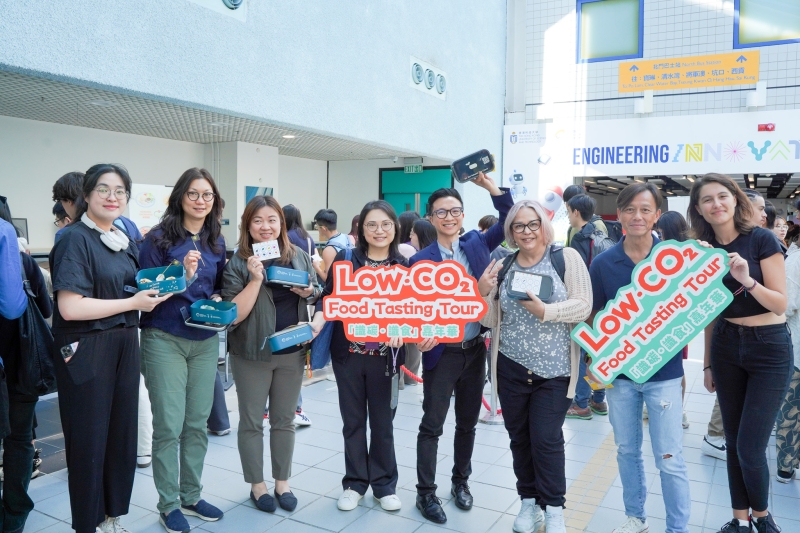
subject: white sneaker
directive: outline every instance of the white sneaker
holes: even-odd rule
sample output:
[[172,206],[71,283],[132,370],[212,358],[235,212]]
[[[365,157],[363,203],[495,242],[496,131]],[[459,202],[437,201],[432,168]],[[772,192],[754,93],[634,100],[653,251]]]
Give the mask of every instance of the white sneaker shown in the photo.
[[536,505],[534,499],[521,499],[521,508],[513,524],[513,531],[517,533],[533,533],[537,531],[545,521],[545,516],[540,506]]
[[690,423],[688,419],[686,411],[683,411],[682,420],[682,425],[683,429],[687,429],[690,427]]
[[106,517],[105,521],[100,524],[98,528],[101,533],[130,533],[130,531],[120,525],[120,517]]
[[776,474],[776,480],[782,483],[788,483],[792,481],[792,479],[796,478],[800,479],[800,470],[794,468],[788,473],[784,471],[778,470]]
[[141,456],[137,456],[137,467],[140,468],[146,468],[151,465],[152,460],[151,455],[139,455]]
[[722,460],[727,460],[725,437],[712,437],[706,434],[701,445],[701,452],[706,455]]
[[338,508],[343,511],[350,511],[356,508],[359,502],[364,496],[353,490],[348,488],[342,494],[338,500]]
[[374,498],[380,502],[382,508],[387,511],[396,511],[400,510],[402,506],[402,502],[396,494],[392,494],[379,498]]
[[301,410],[295,412],[294,422],[295,426],[298,426],[302,427],[311,426],[311,421],[304,413],[301,408]]
[[637,518],[628,516],[626,521],[623,525],[613,530],[612,533],[643,533],[649,531],[649,526],[646,521],[647,520],[643,521]]
[[218,436],[225,436],[231,433],[231,429],[229,428],[224,430],[218,431],[214,431],[209,429],[207,433]]
[[563,508],[559,506],[555,507],[551,506],[546,506],[544,515],[545,517],[545,529],[547,533],[566,533],[566,531],[563,513]]

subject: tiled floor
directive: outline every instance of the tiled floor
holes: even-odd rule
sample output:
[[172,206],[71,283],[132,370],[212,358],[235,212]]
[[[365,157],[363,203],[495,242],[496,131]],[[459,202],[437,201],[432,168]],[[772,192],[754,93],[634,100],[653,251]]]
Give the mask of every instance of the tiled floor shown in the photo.
[[[279,510],[273,515],[257,511],[248,498],[249,486],[243,482],[236,443],[237,406],[234,388],[227,393],[234,432],[226,437],[211,437],[203,477],[204,497],[227,513],[220,522],[208,523],[189,517],[191,527],[213,532],[258,533],[304,533],[317,531],[427,533],[443,528],[466,532],[510,532],[519,505],[505,427],[479,424],[470,483],[476,506],[469,512],[458,510],[449,497],[449,474],[452,464],[454,420],[450,413],[439,448],[440,454],[437,481],[448,521],[443,527],[425,521],[414,506],[416,432],[421,414],[421,387],[408,387],[401,394],[395,424],[396,449],[399,468],[398,492],[404,507],[397,513],[384,512],[368,492],[356,511],[342,512],[336,508],[344,466],[342,437],[335,382],[321,381],[303,388],[304,406],[314,425],[298,430],[291,485],[300,503],[293,514]],[[577,531],[607,533],[624,521],[621,486],[618,478],[611,429],[606,416],[587,421],[567,420],[565,424],[568,522]],[[714,533],[730,516],[725,462],[702,455],[699,449],[715,398],[702,388],[701,361],[689,360],[685,364],[688,385],[685,406],[692,426],[685,431],[684,454],[689,466],[692,506],[690,529],[693,533]],[[70,513],[65,469],[32,481],[30,490],[35,506],[24,532],[68,533]],[[156,513],[157,496],[150,468],[137,471],[130,512],[122,522],[132,533],[163,532]],[[773,480],[770,506],[784,533],[800,533],[800,480],[784,485]],[[648,442],[644,442],[644,456],[649,494],[646,506],[652,533],[665,531],[665,514],[658,474]],[[770,466],[774,472],[774,444],[769,448]],[[700,354],[703,346],[695,344],[689,353]]]

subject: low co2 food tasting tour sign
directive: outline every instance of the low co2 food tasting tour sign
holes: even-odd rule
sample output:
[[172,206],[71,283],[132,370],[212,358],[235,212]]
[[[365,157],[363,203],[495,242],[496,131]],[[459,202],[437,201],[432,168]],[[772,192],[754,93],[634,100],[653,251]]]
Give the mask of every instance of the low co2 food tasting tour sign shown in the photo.
[[592,327],[584,323],[573,329],[571,336],[593,358],[589,370],[605,384],[609,384],[621,373],[638,383],[644,383],[651,377],[708,325],[733,301],[733,295],[722,283],[723,276],[728,272],[728,258],[725,250],[701,247],[696,241],[681,242],[670,240],[658,244],[647,258],[634,268],[631,283],[619,290],[615,298],[597,313]]
[[354,272],[350,261],[340,261],[333,264],[334,276],[334,291],[323,300],[323,312],[326,320],[342,320],[346,336],[350,341],[371,342],[384,342],[393,337],[400,337],[406,342],[419,342],[429,338],[436,338],[443,342],[458,342],[463,340],[465,324],[479,320],[486,313],[487,305],[478,293],[476,280],[467,274],[463,266],[454,261],[433,262],[421,261],[410,267],[395,265],[390,267],[362,268]]

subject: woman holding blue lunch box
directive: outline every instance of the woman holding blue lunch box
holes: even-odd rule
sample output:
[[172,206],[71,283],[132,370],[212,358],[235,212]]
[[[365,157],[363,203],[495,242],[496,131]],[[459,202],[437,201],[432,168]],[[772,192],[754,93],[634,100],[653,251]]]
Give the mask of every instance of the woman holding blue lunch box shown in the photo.
[[139,311],[151,311],[172,296],[157,296],[157,290],[145,290],[133,295],[138,265],[138,249],[128,236],[114,226],[114,222],[124,211],[130,198],[132,181],[126,170],[119,165],[97,164],[86,171],[82,186],[82,193],[76,202],[76,219],[64,231],[49,256],[56,305],[53,319],[54,359],[58,388],[58,398],[66,451],[72,527],[78,533],[112,532],[123,531],[118,519],[128,513],[136,468],[137,424],[140,355],[138,333]]
[[152,466],[154,482],[159,495],[158,509],[161,523],[169,533],[186,533],[190,527],[184,515],[196,516],[206,521],[217,521],[224,515],[221,511],[201,498],[203,464],[208,445],[206,425],[212,405],[219,349],[219,340],[215,331],[187,326],[184,315],[192,304],[201,300],[221,301],[222,275],[226,262],[226,248],[219,221],[222,213],[218,189],[210,173],[206,169],[193,168],[182,173],[170,195],[167,208],[159,223],[148,232],[140,250],[141,269],[166,269],[171,265],[182,264],[185,271],[186,290],[173,295],[168,303],[141,317],[141,368],[149,395],[153,416]]
[[[369,487],[384,510],[399,511],[402,503],[396,493],[398,474],[393,435],[393,420],[396,410],[396,398],[402,365],[406,362],[402,338],[392,338],[388,343],[370,342],[354,342],[346,339],[342,321],[334,321],[330,346],[332,365],[336,377],[345,444],[345,475],[342,480],[343,492],[338,501],[338,508],[346,512],[355,509]],[[398,218],[392,206],[383,199],[366,203],[361,213],[356,248],[339,251],[334,261],[351,261],[354,270],[397,265],[407,266],[407,261],[397,248],[400,243]],[[312,326],[317,333],[325,324],[321,298],[318,302]],[[335,282],[335,273],[332,267],[328,273],[323,297],[332,294]],[[367,421],[370,428],[370,438],[367,442]]]
[[[296,508],[297,502],[289,487],[295,436],[295,410],[302,382],[306,348],[295,343],[273,351],[276,338],[292,338],[291,332],[275,334],[308,321],[308,305],[313,303],[321,292],[310,257],[302,250],[291,244],[287,235],[285,218],[278,202],[272,196],[256,196],[246,205],[241,221],[241,233],[237,252],[228,263],[223,276],[223,299],[237,304],[238,316],[228,334],[229,350],[239,405],[238,447],[245,481],[252,485],[250,496],[258,510],[274,513],[277,505],[290,512]],[[264,452],[263,431],[264,407],[269,400],[270,444],[274,497],[269,492],[264,479]],[[269,283],[267,271],[283,273],[286,283]],[[309,325],[293,331],[310,338]],[[307,285],[287,279],[286,276],[301,278]]]

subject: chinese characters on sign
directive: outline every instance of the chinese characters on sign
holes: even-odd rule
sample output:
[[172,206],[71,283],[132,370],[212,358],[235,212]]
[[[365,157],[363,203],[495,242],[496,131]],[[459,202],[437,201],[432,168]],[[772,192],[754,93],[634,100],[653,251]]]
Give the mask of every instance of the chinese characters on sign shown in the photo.
[[759,80],[760,51],[743,52],[653,60],[639,60],[619,63],[619,92],[634,92],[648,90],[670,90],[729,85],[754,84]]
[[341,261],[333,264],[335,279],[333,293],[324,299],[323,310],[326,320],[342,320],[346,337],[352,341],[386,341],[392,337],[402,337],[405,342],[415,342],[434,337],[445,342],[457,342],[463,340],[465,324],[479,320],[486,313],[487,305],[478,293],[477,283],[458,262],[450,261],[438,262],[422,261],[409,268],[398,265],[390,267],[362,268],[354,273],[350,261]]
[[611,383],[617,376],[623,373],[636,382],[643,384],[719,315],[733,300],[733,296],[721,281],[729,269],[727,255],[723,250],[705,248],[692,241],[683,242],[667,241],[657,245],[646,260],[638,264],[632,273],[632,283],[620,289],[615,299],[609,302],[604,310],[597,313],[592,327],[582,323],[572,331],[571,336],[592,358],[591,371],[605,384]]

